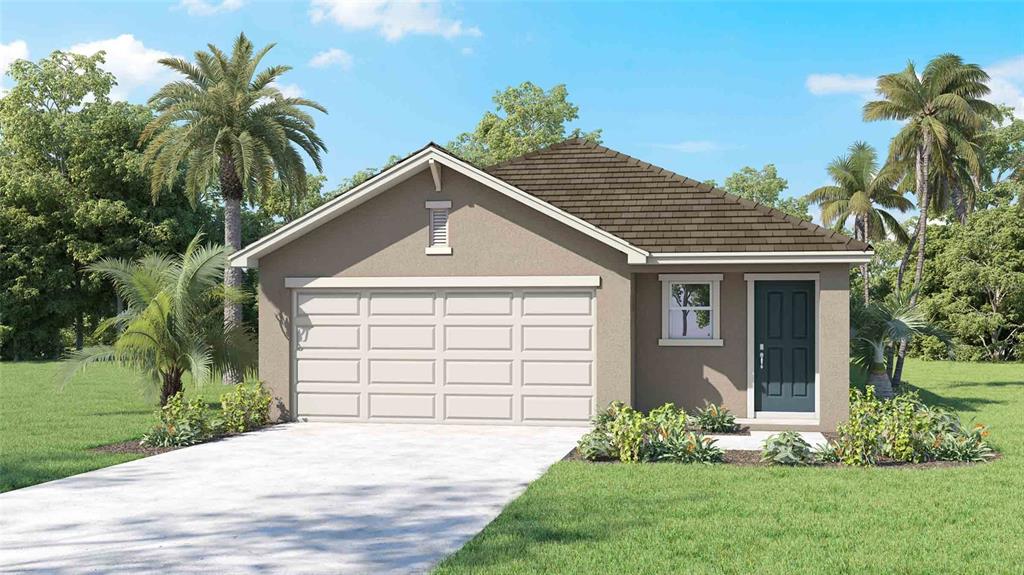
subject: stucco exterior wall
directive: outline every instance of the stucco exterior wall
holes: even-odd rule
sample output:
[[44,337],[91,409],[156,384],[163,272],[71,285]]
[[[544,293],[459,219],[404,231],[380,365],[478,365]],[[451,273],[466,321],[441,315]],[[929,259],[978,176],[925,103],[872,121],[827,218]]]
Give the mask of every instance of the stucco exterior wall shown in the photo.
[[[625,255],[524,205],[451,170],[443,171],[443,192],[436,192],[428,169],[260,259],[259,319],[260,375],[274,395],[276,414],[288,419],[292,412],[290,386],[290,335],[291,292],[284,287],[286,277],[499,276],[542,275],[599,275],[602,281],[596,295],[596,383],[598,408],[615,399],[632,402],[631,276]],[[425,200],[451,200],[449,227],[452,256],[424,255],[428,237]]]
[[[818,353],[820,409],[818,425],[788,425],[790,429],[831,430],[848,417],[849,361],[849,266],[845,264],[817,264],[811,265],[679,266],[635,267],[635,324],[634,337],[635,393],[638,408],[647,410],[668,402],[690,408],[703,406],[705,401],[723,404],[740,418],[753,417],[748,411],[747,389],[752,357],[748,357],[747,338],[747,285],[743,273],[819,273]],[[663,347],[658,345],[662,327],[662,290],[658,273],[721,273],[721,347]]]

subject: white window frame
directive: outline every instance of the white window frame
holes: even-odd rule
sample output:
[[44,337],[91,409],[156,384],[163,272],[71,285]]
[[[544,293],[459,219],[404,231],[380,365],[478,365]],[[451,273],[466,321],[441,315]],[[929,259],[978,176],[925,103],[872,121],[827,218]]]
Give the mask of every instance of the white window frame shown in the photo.
[[[452,201],[428,201],[424,203],[427,210],[428,222],[428,244],[425,250],[426,255],[452,255],[451,239],[450,212]],[[433,244],[434,230],[434,212],[438,210],[444,210],[445,214],[446,240],[446,244]]]
[[[662,284],[661,306],[662,310],[662,328],[661,337],[658,342],[659,346],[679,346],[720,347],[724,345],[720,332],[720,285],[723,278],[723,274],[659,274],[659,280]],[[675,283],[703,283],[710,284],[712,328],[712,337],[708,339],[701,339],[691,338],[685,339],[669,337],[669,304],[671,296],[671,286]]]

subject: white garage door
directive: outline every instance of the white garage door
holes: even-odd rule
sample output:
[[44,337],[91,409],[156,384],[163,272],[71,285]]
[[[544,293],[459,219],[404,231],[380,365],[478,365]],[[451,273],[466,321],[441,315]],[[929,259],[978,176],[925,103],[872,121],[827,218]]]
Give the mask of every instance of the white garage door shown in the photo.
[[335,290],[298,290],[295,295],[295,398],[300,420],[522,424],[554,425],[585,424],[594,412],[595,302],[593,289],[475,288],[416,290],[392,289]]

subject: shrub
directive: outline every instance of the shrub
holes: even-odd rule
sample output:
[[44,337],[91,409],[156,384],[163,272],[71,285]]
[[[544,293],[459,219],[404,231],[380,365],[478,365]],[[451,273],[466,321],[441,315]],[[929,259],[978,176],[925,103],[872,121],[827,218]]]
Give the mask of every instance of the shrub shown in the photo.
[[958,416],[949,410],[924,404],[915,392],[906,393],[887,401],[876,399],[870,386],[864,394],[856,390],[851,390],[850,420],[838,428],[839,439],[828,447],[830,456],[848,465],[873,465],[880,456],[906,462],[919,462],[935,460],[980,461],[993,456],[994,452],[985,440],[988,431],[983,425],[967,431],[963,426]]
[[595,429],[582,436],[577,445],[578,451],[582,457],[590,461],[607,461],[617,459],[619,455],[617,450],[613,444],[611,437],[605,429]]
[[680,463],[717,463],[723,460],[724,452],[716,445],[716,441],[697,432],[689,431],[680,426],[674,428],[660,439],[651,453],[653,461],[664,461]]
[[810,445],[805,441],[799,433],[792,431],[787,431],[769,436],[764,442],[761,461],[768,463],[782,465],[802,465],[810,463],[814,459]]
[[269,407],[272,399],[259,380],[246,378],[246,381],[234,386],[220,397],[222,411],[217,426],[223,433],[240,433],[258,428],[267,424],[269,420]]
[[153,447],[176,447],[193,445],[209,440],[214,434],[213,429],[210,423],[206,405],[201,398],[196,398],[186,401],[183,392],[178,392],[168,398],[167,402],[158,413],[159,423],[148,433],[143,436],[140,442],[142,446]]
[[635,462],[643,460],[645,443],[646,443],[649,426],[643,414],[628,406],[622,406],[617,412],[616,416],[607,426],[614,445],[622,462]]
[[707,403],[704,408],[698,408],[694,418],[701,431],[709,433],[733,432],[738,428],[735,417],[727,408],[711,403]]
[[838,463],[842,460],[840,448],[836,442],[828,442],[818,446],[814,449],[813,454],[814,459],[823,463]]

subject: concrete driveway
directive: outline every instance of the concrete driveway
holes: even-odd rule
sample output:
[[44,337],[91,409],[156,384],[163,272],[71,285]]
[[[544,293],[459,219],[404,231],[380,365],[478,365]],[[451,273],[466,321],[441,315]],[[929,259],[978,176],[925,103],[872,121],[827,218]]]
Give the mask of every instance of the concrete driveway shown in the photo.
[[534,479],[571,449],[584,428],[560,428],[425,425],[301,423],[285,425],[208,444],[196,446],[0,495],[0,572],[131,572],[303,573],[404,573],[425,571],[473,537]]

